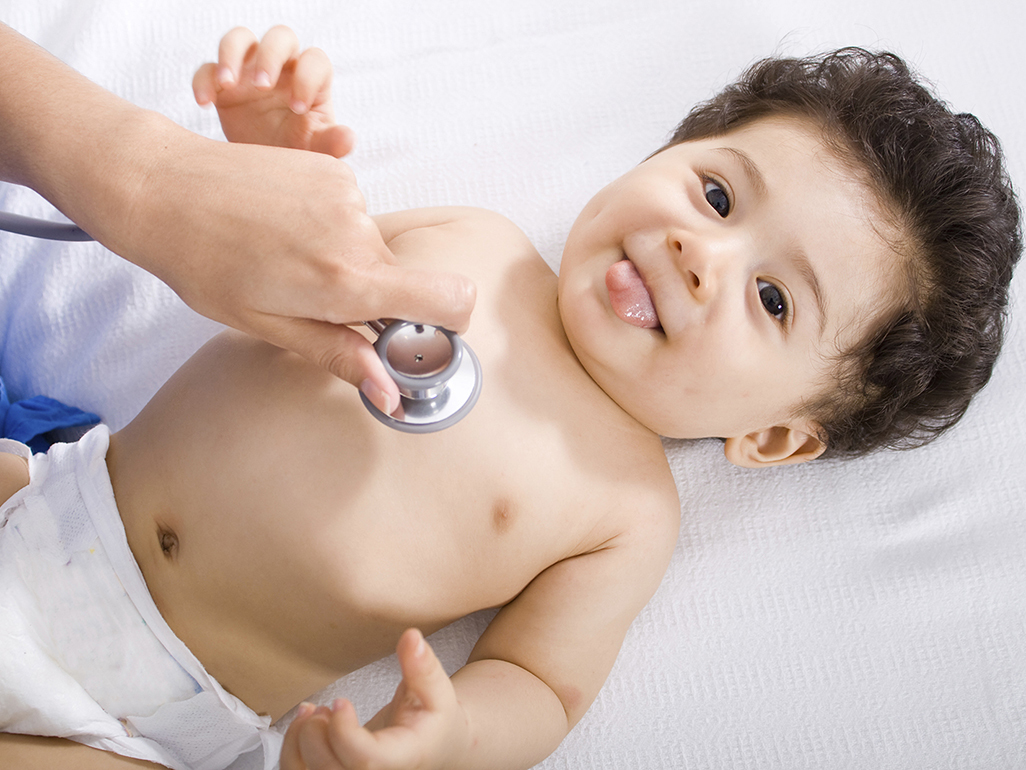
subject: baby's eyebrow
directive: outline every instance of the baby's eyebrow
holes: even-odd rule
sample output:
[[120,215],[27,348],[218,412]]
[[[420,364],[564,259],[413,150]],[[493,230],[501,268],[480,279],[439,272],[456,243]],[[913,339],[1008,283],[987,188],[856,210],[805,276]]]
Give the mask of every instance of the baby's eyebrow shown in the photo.
[[826,299],[822,287],[812,263],[807,254],[801,247],[796,245],[792,251],[791,257],[801,280],[809,286],[813,295],[815,312],[818,320],[819,336],[822,337],[825,331],[827,314],[826,309]]
[[714,148],[717,151],[724,152],[730,155],[738,162],[747,178],[750,185],[758,195],[763,196],[766,194],[767,190],[765,179],[757,165],[748,154],[738,148],[727,146]]

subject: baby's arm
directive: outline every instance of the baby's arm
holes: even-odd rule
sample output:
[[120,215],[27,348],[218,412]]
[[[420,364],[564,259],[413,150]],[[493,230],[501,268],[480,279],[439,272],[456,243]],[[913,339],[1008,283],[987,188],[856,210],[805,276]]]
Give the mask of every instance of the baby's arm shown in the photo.
[[430,648],[419,646],[420,634],[409,630],[400,642],[398,652],[404,678],[392,702],[362,728],[350,703],[337,700],[331,709],[307,707],[289,729],[282,755],[282,770],[317,768],[476,768],[494,770],[531,767],[549,755],[590,707],[613,665],[629,625],[657,587],[670,556],[677,532],[677,518],[659,514],[666,506],[654,505],[650,516],[639,512],[633,529],[595,551],[561,561],[543,572],[512,602],[499,612],[475,647],[467,664],[448,680]]
[[352,130],[335,122],[331,96],[332,66],[326,54],[318,48],[302,50],[293,31],[283,26],[275,26],[259,41],[250,30],[240,27],[228,32],[220,42],[217,62],[208,62],[200,67],[192,80],[196,101],[202,105],[213,104],[217,109],[225,136],[232,142],[268,145],[315,151],[341,158],[351,150],[355,139]]

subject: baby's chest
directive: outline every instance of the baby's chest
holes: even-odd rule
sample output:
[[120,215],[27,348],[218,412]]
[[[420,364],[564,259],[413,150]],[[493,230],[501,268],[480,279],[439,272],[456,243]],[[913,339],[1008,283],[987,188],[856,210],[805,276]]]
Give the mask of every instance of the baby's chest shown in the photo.
[[373,596],[385,605],[399,598],[410,608],[453,617],[486,607],[505,604],[550,565],[599,547],[615,536],[625,520],[619,513],[618,480],[609,472],[596,476],[567,453],[565,442],[508,433],[502,439],[479,445],[473,450],[411,463],[401,483],[389,484],[386,478],[375,479],[375,499],[365,501],[337,531],[338,542],[354,575],[351,582],[364,597]]

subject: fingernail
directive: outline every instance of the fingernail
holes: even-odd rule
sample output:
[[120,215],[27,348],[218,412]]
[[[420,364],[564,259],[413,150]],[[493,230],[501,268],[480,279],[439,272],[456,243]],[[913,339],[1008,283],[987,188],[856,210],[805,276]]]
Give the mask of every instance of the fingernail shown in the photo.
[[414,654],[415,656],[420,657],[424,655],[426,651],[426,642],[422,634],[423,633],[418,632],[419,639],[415,647]]
[[307,113],[308,109],[307,105],[303,102],[299,100],[295,100],[291,102],[290,107],[293,112],[298,115],[303,115]]
[[339,711],[343,707],[344,701],[341,699],[335,699],[331,705],[331,711],[334,713]]
[[299,705],[297,712],[297,718],[304,718],[308,716],[313,713],[316,708],[314,704],[308,702],[304,702]]
[[219,67],[217,74],[218,84],[225,85],[233,84],[235,81],[234,75],[230,68],[226,67]]
[[392,414],[391,400],[388,394],[376,385],[373,381],[368,378],[361,383],[360,389],[369,400],[380,410],[387,415]]
[[272,84],[269,74],[263,71],[258,71],[255,77],[255,83],[258,88],[270,88]]

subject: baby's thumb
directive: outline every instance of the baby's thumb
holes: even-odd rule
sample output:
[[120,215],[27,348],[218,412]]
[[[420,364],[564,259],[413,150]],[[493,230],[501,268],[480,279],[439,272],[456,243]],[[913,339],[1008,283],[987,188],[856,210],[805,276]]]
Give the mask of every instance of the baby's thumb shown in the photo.
[[310,150],[330,155],[336,158],[342,158],[351,152],[355,144],[355,134],[352,129],[346,126],[336,124],[314,133],[311,139]]
[[402,670],[403,678],[408,693],[414,695],[426,710],[440,710],[448,696],[453,694],[452,683],[434,652],[418,629],[408,629],[401,637],[397,646],[397,653]]

